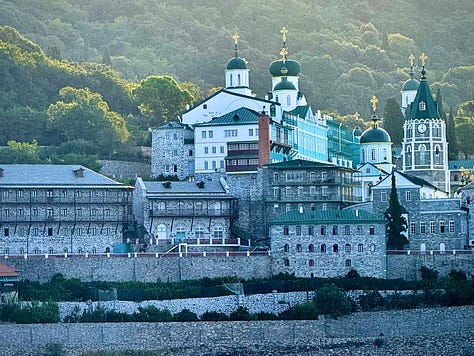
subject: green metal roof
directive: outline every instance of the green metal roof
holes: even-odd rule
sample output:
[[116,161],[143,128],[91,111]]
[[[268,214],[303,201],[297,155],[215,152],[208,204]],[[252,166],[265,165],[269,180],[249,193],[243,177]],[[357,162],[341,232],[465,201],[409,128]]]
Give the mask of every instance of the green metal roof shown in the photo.
[[[269,67],[269,71],[270,73],[273,77],[288,76],[296,76],[300,73],[301,67],[299,63],[299,62],[292,60],[287,60],[289,59],[284,60],[280,59],[272,62]],[[287,72],[284,72],[286,68]]]
[[474,160],[451,160],[453,161],[448,161],[448,166],[450,170],[460,170],[461,166],[462,167],[466,169],[473,169],[474,167]]
[[229,61],[227,64],[227,68],[228,70],[237,69],[247,69],[247,65],[245,61],[241,58],[237,56],[236,56],[229,60]]
[[282,77],[284,78],[276,85],[275,86],[273,90],[275,91],[282,90],[296,90],[296,87],[289,81],[288,81],[286,77]]
[[[423,68],[420,84],[415,98],[411,106],[410,115],[409,113],[408,119],[434,118],[440,118],[440,117],[436,103],[432,95],[428,84],[426,78],[424,69]],[[419,104],[424,101],[424,106]]]
[[390,143],[391,139],[388,133],[388,132],[381,128],[376,127],[378,128],[370,128],[365,131],[364,132],[361,136],[360,139],[360,143]]
[[384,219],[368,212],[364,210],[355,210],[351,209],[349,210],[335,210],[305,211],[301,213],[296,210],[289,211],[274,219],[270,224],[277,225],[312,224],[316,225],[319,224],[350,224],[373,223],[385,223]]
[[233,125],[237,125],[258,124],[258,119],[260,115],[259,113],[253,110],[246,108],[242,107],[237,109],[222,116],[213,118],[212,120],[207,122],[194,125],[195,127],[206,126],[212,126]]
[[342,167],[329,163],[313,161],[309,161],[300,159],[294,159],[296,160],[291,160],[275,163],[267,164],[266,167],[273,169],[291,169],[300,168],[304,169],[309,168],[332,168],[346,170],[353,170],[353,169]]
[[294,109],[290,111],[290,113],[298,116],[301,118],[305,118],[307,114],[310,107],[308,106],[310,105],[306,105],[302,106],[298,106]]
[[403,91],[417,90],[419,86],[420,82],[418,80],[414,79],[409,79],[411,80],[407,80],[404,84],[402,90]]

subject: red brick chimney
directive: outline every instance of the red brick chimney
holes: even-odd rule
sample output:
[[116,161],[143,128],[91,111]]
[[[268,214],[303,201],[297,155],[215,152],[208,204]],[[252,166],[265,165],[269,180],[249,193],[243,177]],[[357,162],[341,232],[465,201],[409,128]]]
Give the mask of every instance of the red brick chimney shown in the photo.
[[270,163],[270,117],[264,112],[262,112],[259,117],[258,125],[259,131],[259,139],[258,143],[259,155],[259,161],[258,163],[259,167]]

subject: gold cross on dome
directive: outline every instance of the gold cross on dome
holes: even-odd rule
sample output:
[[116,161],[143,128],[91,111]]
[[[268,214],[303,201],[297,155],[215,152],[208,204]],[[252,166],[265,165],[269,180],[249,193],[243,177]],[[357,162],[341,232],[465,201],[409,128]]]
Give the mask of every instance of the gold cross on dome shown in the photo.
[[415,56],[412,54],[410,54],[409,59],[412,67],[414,64]]
[[421,53],[423,54],[420,56],[421,62],[422,60],[422,65],[425,66],[426,60],[428,58],[425,53]]
[[379,101],[375,95],[371,98],[371,100],[370,101],[372,105],[373,110],[375,113],[377,106],[377,104]]
[[354,116],[357,121],[360,117],[360,114],[357,112],[355,112]]
[[235,33],[232,37],[234,41],[235,45],[236,43],[237,45],[240,38],[239,34],[237,33]]
[[283,26],[280,31],[282,34],[282,36],[283,42],[287,42],[286,41],[288,30],[285,26]]
[[280,52],[280,56],[281,55],[283,59],[286,58],[286,57],[288,53],[287,49],[283,47]]

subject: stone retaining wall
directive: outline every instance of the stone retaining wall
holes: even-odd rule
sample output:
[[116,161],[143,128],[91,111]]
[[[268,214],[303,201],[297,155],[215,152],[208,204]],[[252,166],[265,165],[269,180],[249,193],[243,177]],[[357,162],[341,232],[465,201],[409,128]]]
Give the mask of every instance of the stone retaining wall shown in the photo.
[[[0,354],[14,354],[31,355],[36,354],[48,344],[60,344],[69,355],[78,355],[85,351],[102,350],[166,350],[173,354],[203,354],[199,351],[218,350],[246,350],[246,355],[253,354],[250,350],[306,350],[304,355],[316,354],[311,350],[319,350],[319,354],[327,353],[326,345],[331,343],[340,352],[347,350],[367,349],[367,353],[359,354],[394,354],[383,352],[385,348],[377,349],[374,345],[374,339],[378,338],[385,342],[398,342],[398,344],[386,345],[388,351],[394,348],[401,354],[409,354],[406,350],[418,346],[405,342],[409,339],[416,337],[424,354],[452,354],[453,349],[459,352],[472,350],[472,330],[474,326],[474,306],[467,307],[409,310],[382,312],[357,313],[334,320],[322,317],[318,320],[309,321],[261,321],[239,322],[128,323],[16,325],[6,324],[0,325]],[[436,344],[436,349],[429,348],[431,343]]]

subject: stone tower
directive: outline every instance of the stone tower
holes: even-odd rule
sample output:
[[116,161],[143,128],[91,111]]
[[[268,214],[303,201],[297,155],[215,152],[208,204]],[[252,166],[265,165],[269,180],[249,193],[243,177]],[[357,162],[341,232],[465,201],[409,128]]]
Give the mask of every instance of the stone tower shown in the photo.
[[449,192],[448,149],[448,145],[446,137],[446,124],[439,114],[437,104],[433,98],[426,77],[425,65],[426,55],[423,53],[421,57],[422,63],[422,68],[420,82],[416,95],[406,119],[404,126],[404,139],[402,145],[403,167],[404,172],[417,176],[426,180],[441,190]]

